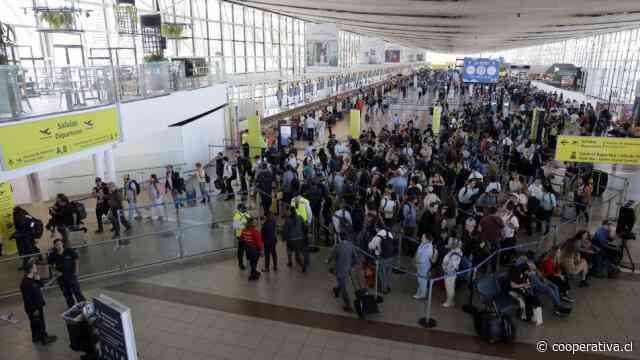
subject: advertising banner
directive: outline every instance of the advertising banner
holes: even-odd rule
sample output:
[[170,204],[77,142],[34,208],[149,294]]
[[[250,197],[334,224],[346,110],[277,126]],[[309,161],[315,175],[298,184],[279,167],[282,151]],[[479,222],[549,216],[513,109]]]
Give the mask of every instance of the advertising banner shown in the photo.
[[440,106],[434,106],[433,110],[432,125],[432,129],[434,136],[439,136],[441,124],[441,117],[442,107]]
[[532,114],[531,123],[530,136],[530,140],[534,142],[536,141],[538,130],[537,132],[538,126],[538,118],[537,114],[538,110],[537,108],[534,108]]
[[479,58],[464,58],[464,64],[463,81],[467,83],[495,83],[498,81],[501,62],[498,60]]
[[374,38],[364,37],[361,39],[360,46],[359,63],[362,64],[372,65],[373,64],[382,64],[384,61],[383,57],[385,52],[385,45],[384,41]]
[[385,50],[385,63],[400,63],[401,50]]
[[335,24],[319,24],[305,23],[306,55],[306,65],[312,67],[334,67],[338,66],[338,32]]
[[581,136],[559,136],[556,149],[555,160],[585,163],[640,165],[640,138],[595,137]]
[[14,233],[13,218],[13,211],[14,205],[11,184],[8,182],[0,182],[0,238],[2,241],[4,255],[11,255],[17,252],[16,242],[8,238]]
[[18,169],[82,151],[99,146],[120,141],[121,137],[117,108],[113,106],[97,110],[60,115],[38,120],[0,127],[0,152],[2,159],[2,169],[6,171]]
[[256,156],[261,154],[262,141],[261,126],[261,119],[255,115],[247,117],[247,121],[248,135],[247,140],[249,144],[250,148],[250,159],[253,160]]
[[96,315],[100,321],[97,324],[100,343],[101,359],[106,360],[138,360],[137,351],[130,309],[122,304],[111,298],[101,294],[100,297],[93,299]]

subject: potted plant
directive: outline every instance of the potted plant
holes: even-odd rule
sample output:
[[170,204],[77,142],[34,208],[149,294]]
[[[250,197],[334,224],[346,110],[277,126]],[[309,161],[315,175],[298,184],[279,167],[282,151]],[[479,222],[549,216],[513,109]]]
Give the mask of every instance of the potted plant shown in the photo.
[[44,12],[40,15],[40,19],[48,24],[50,28],[55,29],[69,29],[73,28],[77,14],[74,12],[65,11],[61,10],[49,10]]
[[167,61],[167,59],[161,54],[151,54],[144,56],[144,61],[145,63],[158,62]]
[[161,30],[161,34],[167,38],[172,39],[179,39],[183,37],[184,29],[184,25],[182,24],[172,24],[166,23],[162,25]]

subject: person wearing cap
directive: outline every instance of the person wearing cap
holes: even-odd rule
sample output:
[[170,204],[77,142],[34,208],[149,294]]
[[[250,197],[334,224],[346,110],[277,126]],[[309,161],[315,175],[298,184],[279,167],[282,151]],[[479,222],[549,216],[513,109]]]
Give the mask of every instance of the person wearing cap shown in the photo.
[[264,244],[262,240],[261,232],[256,229],[254,221],[251,217],[246,220],[246,225],[240,234],[241,241],[245,249],[247,259],[249,263],[251,271],[249,277],[249,281],[259,280],[261,273],[257,271],[258,261],[264,248]]
[[35,263],[31,261],[26,264],[24,269],[25,273],[20,285],[20,290],[22,295],[25,311],[29,319],[30,323],[32,339],[34,343],[39,342],[45,345],[55,342],[58,338],[55,336],[51,336],[47,333],[46,328],[44,309],[46,304],[41,289],[44,285],[40,279],[37,267]]
[[242,270],[245,270],[244,261],[245,245],[241,236],[241,234],[250,218],[250,216],[247,211],[245,203],[240,203],[237,207],[237,211],[234,213],[232,226],[238,243],[237,250],[237,256],[239,268]]
[[442,266],[445,276],[444,280],[446,292],[446,300],[442,305],[444,308],[454,307],[455,291],[455,284],[457,276],[456,273],[458,271],[463,255],[461,248],[461,241],[455,238],[450,238],[447,245],[448,252],[443,259]]

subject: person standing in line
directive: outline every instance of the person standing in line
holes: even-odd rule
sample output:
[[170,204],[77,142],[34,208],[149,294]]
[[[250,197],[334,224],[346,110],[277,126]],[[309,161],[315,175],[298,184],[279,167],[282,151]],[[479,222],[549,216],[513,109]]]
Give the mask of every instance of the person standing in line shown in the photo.
[[92,195],[96,198],[96,217],[98,228],[95,232],[97,234],[104,232],[103,225],[103,216],[108,215],[109,209],[109,191],[108,187],[106,183],[102,182],[101,178],[97,177],[95,180],[95,185],[96,185],[93,189]]
[[41,290],[43,284],[38,273],[36,264],[33,262],[28,262],[25,268],[25,275],[21,282],[20,287],[24,305],[25,311],[29,319],[31,328],[32,340],[34,343],[39,342],[46,346],[56,341],[58,337],[49,335],[46,330],[44,308],[46,304]]
[[114,234],[113,239],[120,237],[120,222],[125,227],[125,231],[128,232],[131,230],[131,226],[125,217],[123,213],[122,200],[122,196],[113,182],[108,183],[110,194],[109,200],[110,212],[110,221],[112,222]]
[[64,248],[62,239],[56,239],[54,242],[54,248],[49,251],[47,258],[49,265],[53,265],[57,271],[61,274],[58,278],[58,283],[66,302],[69,309],[77,303],[87,301],[82,293],[78,279],[79,269],[79,260],[77,252],[72,248]]
[[205,203],[210,201],[210,197],[208,193],[207,186],[207,179],[208,177],[205,169],[200,162],[195,164],[196,168],[196,177],[198,185],[199,190],[202,197],[201,203]]
[[149,179],[148,194],[150,201],[151,199],[150,218],[152,220],[157,220],[163,223],[165,216],[166,218],[163,195],[160,188],[160,184],[156,174],[151,174]]
[[308,256],[309,257],[305,242],[305,227],[303,218],[291,207],[285,205],[284,216],[286,217],[283,229],[283,239],[287,246],[287,256],[288,260],[287,264],[288,268],[293,266],[293,256],[297,264],[302,267],[303,273],[306,269],[306,266],[309,262]]
[[266,211],[265,216],[265,221],[261,228],[261,232],[262,238],[264,245],[264,251],[265,261],[264,268],[261,270],[264,272],[269,272],[270,270],[271,260],[273,260],[273,270],[277,272],[277,264],[278,264],[276,248],[277,246],[277,239],[276,230],[277,226],[275,217],[273,215],[270,211]]
[[172,200],[173,198],[175,208],[177,209],[180,207],[184,206],[181,202],[180,196],[184,193],[185,188],[183,179],[180,176],[179,172],[175,171],[174,170],[172,165],[167,165],[166,169],[165,178],[165,188],[167,192],[171,192]]
[[342,297],[343,303],[343,310],[346,312],[353,312],[347,288],[347,279],[352,269],[358,262],[357,256],[351,239],[346,239],[338,243],[333,249],[329,259],[334,261],[335,267],[335,275],[337,283],[337,286],[333,288],[333,293],[335,298]]
[[457,239],[451,238],[448,243],[449,252],[444,256],[442,263],[442,267],[445,274],[445,280],[444,278],[446,293],[446,300],[442,305],[443,307],[448,308],[455,306],[455,287],[457,274],[463,255],[461,248],[461,242]]
[[379,274],[380,280],[380,284],[383,294],[387,294],[391,292],[390,283],[390,278],[394,260],[394,247],[393,236],[391,232],[385,229],[381,223],[378,223],[379,230],[368,245],[369,250],[373,251],[376,256],[380,257],[380,269]]
[[431,236],[427,233],[422,235],[421,243],[418,248],[415,257],[415,261],[417,269],[418,282],[419,286],[413,298],[417,300],[421,300],[426,299],[428,290],[429,274],[431,268],[434,249]]
[[241,232],[241,238],[244,245],[247,259],[249,263],[251,272],[250,271],[249,281],[254,281],[259,279],[261,274],[257,269],[259,257],[263,251],[264,247],[260,231],[255,228],[255,224],[253,218],[248,218],[245,227]]
[[233,221],[232,225],[235,232],[235,236],[238,243],[237,249],[237,253],[238,265],[241,270],[245,270],[244,261],[245,245],[241,236],[242,232],[246,226],[250,217],[247,211],[246,205],[243,203],[239,203],[237,207],[237,211],[233,214]]
[[134,211],[136,215],[135,219],[141,219],[142,216],[137,204],[137,197],[140,193],[140,187],[136,180],[131,179],[129,174],[126,174],[123,179],[125,195],[125,198],[128,204],[128,221],[132,222]]

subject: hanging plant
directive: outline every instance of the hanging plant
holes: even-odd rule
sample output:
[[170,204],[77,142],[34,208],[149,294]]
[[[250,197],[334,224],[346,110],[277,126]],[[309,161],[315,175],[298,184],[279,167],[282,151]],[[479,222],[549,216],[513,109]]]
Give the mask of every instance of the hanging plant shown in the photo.
[[184,25],[180,24],[163,24],[161,28],[161,34],[167,38],[172,39],[179,39],[183,37],[184,29]]
[[146,55],[144,58],[144,62],[147,63],[154,62],[158,62],[167,61],[167,60],[163,55],[159,54],[149,54],[151,55]]
[[74,12],[55,10],[43,12],[40,16],[40,19],[48,24],[50,28],[55,29],[68,29],[72,28],[75,21],[76,13]]

